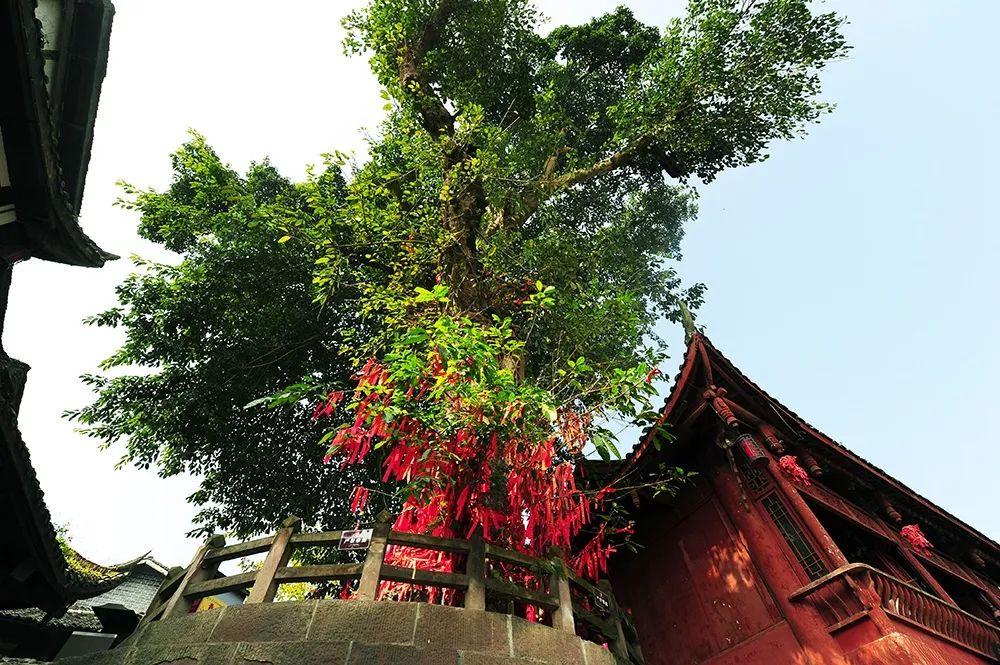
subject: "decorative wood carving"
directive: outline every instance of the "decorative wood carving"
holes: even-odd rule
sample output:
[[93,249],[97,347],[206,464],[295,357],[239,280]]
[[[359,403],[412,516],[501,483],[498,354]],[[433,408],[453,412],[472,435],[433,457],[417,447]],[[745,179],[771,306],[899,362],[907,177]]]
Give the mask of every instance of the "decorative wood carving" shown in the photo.
[[812,477],[821,477],[823,474],[823,469],[812,455],[806,449],[800,449],[799,456]]
[[902,517],[888,498],[884,494],[880,494],[878,498],[884,513],[894,524],[901,524],[902,520]]

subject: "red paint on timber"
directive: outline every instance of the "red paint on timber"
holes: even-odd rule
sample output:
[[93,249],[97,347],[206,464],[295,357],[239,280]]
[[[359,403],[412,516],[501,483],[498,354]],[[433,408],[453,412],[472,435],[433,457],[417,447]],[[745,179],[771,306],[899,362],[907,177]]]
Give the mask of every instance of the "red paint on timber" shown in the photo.
[[[623,554],[612,563],[611,578],[619,599],[632,613],[648,665],[768,665],[789,663],[795,665],[969,665],[990,662],[933,634],[899,621],[882,610],[877,596],[856,588],[859,612],[869,605],[868,613],[830,633],[825,619],[811,604],[787,599],[809,579],[768,516],[754,499],[750,511],[745,510],[732,472],[711,448],[700,465],[701,481],[681,493],[671,508],[646,503],[637,537],[643,548],[633,555]],[[802,523],[812,514],[807,504],[787,500],[798,495],[792,487],[786,495],[778,485],[762,493],[777,492],[816,546],[816,535]],[[838,561],[838,556],[827,556],[828,563]]]
[[694,332],[688,344],[681,369],[671,390],[670,395],[655,425],[648,429],[633,452],[627,457],[617,477],[627,473],[642,460],[647,452],[657,428],[667,422],[677,425],[684,414],[675,413],[677,406],[682,403],[682,396],[687,393],[688,384],[696,368],[701,365],[704,376],[709,379],[695,388],[700,390],[715,383],[729,383],[732,389],[765,402],[771,410],[763,416],[770,418],[774,414],[784,424],[790,427],[789,422],[839,456],[876,477],[887,486],[917,502],[922,508],[946,520],[976,543],[997,552],[997,544],[980,532],[929,501],[820,431],[772,397],[746,376],[730,361],[702,334]]
[[866,616],[850,624],[834,633],[834,637],[844,653],[850,653],[868,644],[881,638],[882,634],[874,622]]
[[726,400],[720,396],[715,396],[711,401],[714,410],[725,423],[730,427],[735,427],[738,423],[738,421],[728,405]]
[[612,572],[612,581],[621,603],[631,609],[648,665],[703,662],[754,637],[780,621],[780,614],[754,568],[744,544],[738,537],[706,485],[702,484],[688,493],[677,510],[650,516],[639,536],[646,546],[635,556]]
[[706,665],[740,665],[761,664],[774,665],[787,663],[796,661],[790,659],[790,655],[801,651],[799,644],[787,623],[782,621],[747,640],[705,662]]
[[703,364],[704,370],[706,374],[707,383],[710,385],[714,385],[714,378],[712,369],[712,365],[709,359],[705,345],[700,343],[701,339],[700,335],[696,334],[691,341],[692,346],[697,343],[698,352]]
[[771,521],[754,505],[749,512],[743,509],[739,489],[730,471],[722,466],[713,466],[707,473],[719,498],[745,542],[748,550],[767,587],[773,595],[781,612],[786,619],[800,646],[799,651],[789,654],[788,662],[843,663],[842,652],[827,631],[825,622],[813,608],[788,601],[789,595],[810,581],[784,542]]
[[[716,447],[701,415],[707,408],[732,425],[733,417],[758,429],[773,451],[784,448],[774,425],[782,425],[784,437],[802,433],[857,465],[853,470],[871,472],[893,489],[916,499],[919,505],[952,521],[963,532],[989,545],[993,543],[819,432],[751,382],[700,334],[691,339],[675,384],[658,421],[618,471],[619,477],[645,462],[656,427],[668,423],[681,441],[673,448],[702,458],[688,461],[701,475],[697,486],[684,491],[671,506],[644,501],[637,519],[642,549],[636,554],[619,553],[610,574],[620,599],[632,610],[646,659],[650,665],[703,664],[720,665],[790,663],[797,665],[937,665],[994,662],[929,631],[909,624],[886,611],[874,589],[852,587],[844,580],[843,602],[852,604],[847,621],[830,622],[816,603],[788,600],[791,594],[809,582],[801,564],[760,502],[771,493],[779,497],[830,571],[847,563],[841,550],[795,487],[770,464],[770,485],[755,487],[748,498]],[[973,577],[964,565],[941,559],[938,553],[915,555],[904,548],[903,554],[931,589],[948,599],[931,573],[920,564],[932,563],[962,578]],[[876,534],[883,526],[890,540],[900,542],[895,532],[878,520]]]
[[899,630],[860,647],[848,655],[849,665],[980,665],[989,662],[968,652],[939,641],[928,638],[905,626],[901,626]]
[[797,515],[815,541],[819,544],[824,560],[831,570],[838,568],[848,563],[840,549],[785,474],[780,471],[771,475],[776,485],[784,496],[786,501]]
[[698,347],[701,343],[701,336],[695,332],[685,354],[684,363],[672,389],[670,396],[655,425],[648,430],[631,456],[627,458],[623,467],[619,473],[619,477],[625,474],[642,456],[651,443],[658,426],[663,425],[673,412],[684,391],[682,389],[687,383],[694,369],[698,363]]

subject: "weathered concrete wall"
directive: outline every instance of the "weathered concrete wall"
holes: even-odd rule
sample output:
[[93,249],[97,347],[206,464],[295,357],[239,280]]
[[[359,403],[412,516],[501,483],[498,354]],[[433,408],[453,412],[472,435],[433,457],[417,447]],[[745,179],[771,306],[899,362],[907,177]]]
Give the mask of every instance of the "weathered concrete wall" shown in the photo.
[[91,656],[59,661],[68,665],[499,665],[614,665],[615,660],[608,650],[573,635],[504,615],[416,603],[406,603],[324,600],[320,601],[231,606],[150,624],[115,650]]

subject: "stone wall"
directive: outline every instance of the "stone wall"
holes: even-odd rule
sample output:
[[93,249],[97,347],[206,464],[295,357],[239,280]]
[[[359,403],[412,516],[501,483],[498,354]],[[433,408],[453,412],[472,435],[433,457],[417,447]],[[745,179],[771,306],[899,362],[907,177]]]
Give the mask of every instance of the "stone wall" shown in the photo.
[[234,606],[148,624],[118,648],[110,652],[60,661],[68,665],[491,665],[615,665],[615,658],[605,648],[552,628],[500,614],[416,603],[323,600]]

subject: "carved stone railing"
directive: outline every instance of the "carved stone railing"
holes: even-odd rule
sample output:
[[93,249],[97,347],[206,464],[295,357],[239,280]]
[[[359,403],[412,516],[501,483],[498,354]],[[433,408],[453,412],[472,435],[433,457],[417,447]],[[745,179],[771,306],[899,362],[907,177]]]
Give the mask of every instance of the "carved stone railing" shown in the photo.
[[1000,662],[1000,628],[976,617],[928,593],[884,572],[865,564],[856,563],[846,565],[799,589],[790,595],[790,600],[810,603],[826,621],[829,631],[833,633],[865,617],[875,603],[891,618],[916,627],[934,636],[974,652],[993,661]]
[[[619,660],[642,665],[643,659],[632,624],[618,606],[608,581],[593,585],[570,570],[556,549],[543,559],[490,545],[477,536],[464,540],[393,531],[382,522],[372,527],[364,563],[288,566],[295,548],[339,548],[346,531],[299,532],[300,522],[292,517],[272,536],[226,546],[223,536],[213,536],[201,547],[187,569],[177,569],[163,583],[144,617],[143,624],[188,614],[200,598],[218,594],[250,590],[245,603],[272,603],[281,584],[305,582],[314,583],[337,581],[350,584],[358,582],[352,598],[364,601],[376,601],[382,583],[391,582],[463,591],[455,596],[467,610],[486,610],[501,601],[544,609],[554,629],[576,634],[599,644],[604,642]],[[405,546],[431,551],[454,553],[464,560],[464,572],[449,572],[399,567],[386,563],[385,556],[387,546]],[[222,577],[218,567],[224,562],[264,553],[266,557],[258,570]],[[507,573],[513,568],[529,572],[516,578],[533,580],[532,588],[523,585]]]

